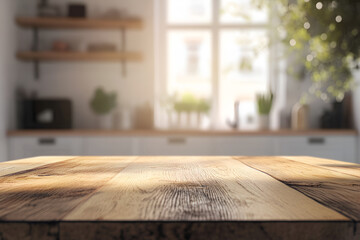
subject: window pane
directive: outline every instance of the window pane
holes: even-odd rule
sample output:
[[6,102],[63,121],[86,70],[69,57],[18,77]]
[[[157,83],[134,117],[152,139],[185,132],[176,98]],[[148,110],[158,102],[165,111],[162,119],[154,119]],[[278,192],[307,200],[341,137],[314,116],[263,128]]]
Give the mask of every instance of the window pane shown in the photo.
[[254,0],[221,0],[220,19],[221,23],[266,23],[268,19],[268,13],[265,7],[261,8],[255,4],[254,5]]
[[168,32],[168,77],[168,94],[179,93],[186,93],[190,92],[202,97],[209,97],[211,93],[211,61],[212,56],[211,51],[211,36],[209,31],[191,31],[173,30]]
[[175,24],[193,24],[206,23],[210,23],[212,18],[212,0],[168,0],[168,23]]
[[241,123],[243,128],[255,126],[256,111],[255,100],[256,93],[266,92],[268,90],[269,72],[269,62],[268,39],[266,30],[223,30],[220,36],[220,60],[219,109],[221,118],[225,121],[226,118],[233,117],[234,109],[234,102],[240,100],[240,114],[242,118]]

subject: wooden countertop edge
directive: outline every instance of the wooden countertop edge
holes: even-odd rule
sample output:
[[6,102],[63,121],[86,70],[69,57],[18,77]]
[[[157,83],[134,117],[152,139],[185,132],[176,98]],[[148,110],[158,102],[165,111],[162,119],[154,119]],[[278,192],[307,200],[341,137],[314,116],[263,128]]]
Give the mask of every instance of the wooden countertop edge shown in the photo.
[[246,131],[218,130],[155,130],[157,129],[149,130],[106,130],[84,129],[82,130],[79,129],[75,130],[12,130],[7,132],[7,136],[11,137],[36,136],[106,136],[167,136],[171,135],[190,136],[345,136],[357,136],[358,134],[356,130],[345,130],[341,129],[337,130],[322,130],[318,129],[302,131],[286,130],[278,130],[270,131],[272,130]]

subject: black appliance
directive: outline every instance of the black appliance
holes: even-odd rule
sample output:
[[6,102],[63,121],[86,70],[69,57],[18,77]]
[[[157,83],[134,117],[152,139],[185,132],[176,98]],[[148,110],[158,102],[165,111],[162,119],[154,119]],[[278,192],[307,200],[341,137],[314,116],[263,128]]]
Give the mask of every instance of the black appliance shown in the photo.
[[22,100],[20,121],[22,129],[68,129],[72,128],[72,105],[70,100],[66,99],[25,99],[27,100]]
[[77,18],[86,18],[87,13],[86,9],[86,5],[82,4],[69,4],[68,7],[68,17]]

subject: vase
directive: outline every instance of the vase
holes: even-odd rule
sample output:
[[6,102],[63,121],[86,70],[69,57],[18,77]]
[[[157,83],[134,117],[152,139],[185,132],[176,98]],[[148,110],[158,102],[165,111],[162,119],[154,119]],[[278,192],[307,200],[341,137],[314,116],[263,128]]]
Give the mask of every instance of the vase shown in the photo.
[[260,130],[268,130],[269,128],[269,115],[261,114],[259,115],[258,126]]
[[108,115],[102,115],[98,116],[98,125],[100,129],[109,130],[113,128],[113,118],[111,114],[106,114]]
[[292,109],[291,120],[291,128],[294,130],[304,130],[308,129],[308,122],[309,108],[307,104],[304,104],[296,103]]

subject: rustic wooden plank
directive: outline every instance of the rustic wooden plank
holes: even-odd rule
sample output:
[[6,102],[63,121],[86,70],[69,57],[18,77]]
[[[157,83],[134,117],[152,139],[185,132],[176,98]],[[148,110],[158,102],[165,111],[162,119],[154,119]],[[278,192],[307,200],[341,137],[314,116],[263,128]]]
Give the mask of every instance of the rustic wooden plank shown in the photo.
[[26,171],[14,173],[0,177],[0,220],[5,221],[5,220],[34,221],[51,221],[60,220],[69,211],[86,199],[90,194],[94,192],[128,165],[134,158],[128,157],[80,157],[45,165]]
[[306,164],[291,160],[279,157],[234,157],[248,166],[266,173],[291,187],[325,205],[357,221],[360,221],[360,178],[352,175],[330,170],[312,165]]
[[0,239],[3,240],[59,240],[59,234],[60,236],[59,228],[59,223],[40,222],[36,223],[18,222],[0,222]]
[[307,164],[313,165],[331,170],[355,176],[360,177],[360,166],[359,164],[340,161],[324,159],[320,158],[304,156],[299,157],[289,156],[285,156],[287,157],[282,157],[284,158]]
[[319,240],[352,240],[359,239],[359,235],[354,234],[353,224],[350,222],[248,222],[239,221],[235,222],[64,222],[60,223],[60,239],[73,240],[106,239],[132,240],[136,239],[159,240],[194,240],[205,239],[209,240],[216,239],[237,240],[241,239],[262,240],[302,240],[306,239]]
[[49,157],[36,157],[17,160],[4,162],[0,163],[0,176],[2,176],[13,173],[23,171],[27,171],[32,169],[38,167],[48,164],[50,164],[54,163],[73,158],[77,157],[75,156],[53,156]]
[[23,240],[75,240],[108,239],[131,240],[136,239],[159,240],[173,240],[224,239],[240,239],[265,240],[269,239],[286,240],[290,239],[295,240],[312,239],[317,240],[356,240],[360,238],[359,231],[354,232],[353,224],[349,222],[245,222],[241,221],[235,222],[109,222],[104,221],[100,222],[66,222],[54,223],[44,222],[32,223],[20,222],[0,223],[0,239]]
[[85,202],[79,205],[63,219],[72,221],[81,220],[91,221],[96,220],[127,221],[146,220],[158,221],[193,221],[204,220],[208,221],[225,220],[349,220],[340,214],[330,209],[325,207],[282,183],[267,175],[251,168],[229,157],[141,157],[132,163],[104,186]]

